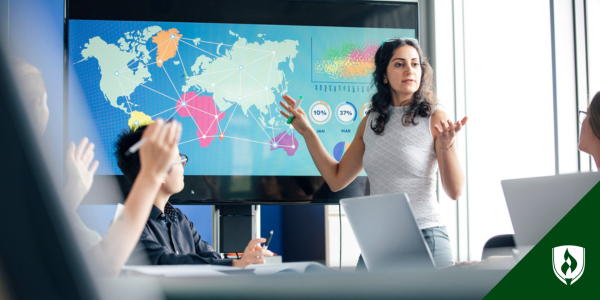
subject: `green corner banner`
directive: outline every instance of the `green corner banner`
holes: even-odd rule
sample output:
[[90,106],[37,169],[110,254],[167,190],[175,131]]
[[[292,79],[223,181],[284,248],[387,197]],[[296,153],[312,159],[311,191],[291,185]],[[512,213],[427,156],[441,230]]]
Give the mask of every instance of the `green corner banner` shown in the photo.
[[598,183],[565,216],[488,294],[484,299],[512,299],[516,298],[535,299],[600,299],[600,183]]

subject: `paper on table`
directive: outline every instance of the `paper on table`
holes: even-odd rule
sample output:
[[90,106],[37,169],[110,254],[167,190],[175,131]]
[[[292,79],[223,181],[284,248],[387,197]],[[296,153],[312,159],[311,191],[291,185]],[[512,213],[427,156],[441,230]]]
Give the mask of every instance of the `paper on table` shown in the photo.
[[314,262],[295,262],[293,263],[271,264],[254,265],[250,265],[245,268],[248,269],[254,269],[254,274],[261,275],[268,275],[277,273],[282,272],[305,273],[320,272],[330,272],[332,271],[321,264]]
[[314,262],[297,262],[295,263],[253,265],[249,265],[245,269],[241,268],[225,266],[205,265],[171,265],[149,266],[124,266],[122,270],[124,274],[132,276],[139,275],[159,276],[170,277],[189,277],[212,276],[216,276],[237,275],[247,273],[261,275],[268,275],[278,273],[302,273],[325,272],[333,272],[321,264]]
[[187,277],[210,276],[226,276],[226,274],[219,271],[225,271],[242,270],[240,268],[224,266],[204,265],[160,265],[158,266],[123,266],[122,271],[128,275],[146,275],[172,277]]

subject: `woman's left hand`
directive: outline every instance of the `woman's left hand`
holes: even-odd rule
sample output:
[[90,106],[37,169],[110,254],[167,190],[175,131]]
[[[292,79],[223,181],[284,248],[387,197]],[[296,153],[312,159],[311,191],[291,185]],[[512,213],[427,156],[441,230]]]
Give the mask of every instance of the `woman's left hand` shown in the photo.
[[449,149],[455,143],[455,138],[462,127],[466,125],[468,117],[464,117],[462,120],[455,123],[453,123],[449,120],[440,120],[440,125],[436,125],[434,126],[437,133],[437,136],[441,144],[442,149]]

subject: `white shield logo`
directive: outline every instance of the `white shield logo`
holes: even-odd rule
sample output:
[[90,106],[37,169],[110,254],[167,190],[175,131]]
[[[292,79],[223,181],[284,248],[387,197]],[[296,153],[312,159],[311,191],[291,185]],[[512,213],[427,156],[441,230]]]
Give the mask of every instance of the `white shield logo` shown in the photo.
[[584,271],[585,265],[585,249],[582,247],[570,245],[561,246],[552,248],[552,260],[554,273],[561,281],[567,285],[571,285],[577,281],[580,278]]

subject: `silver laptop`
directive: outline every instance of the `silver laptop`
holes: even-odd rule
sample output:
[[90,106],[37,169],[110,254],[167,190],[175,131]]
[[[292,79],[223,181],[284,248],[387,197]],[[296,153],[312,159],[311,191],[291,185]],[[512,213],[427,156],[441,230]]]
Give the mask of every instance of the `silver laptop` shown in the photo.
[[403,271],[413,269],[433,269],[435,264],[423,235],[416,222],[410,207],[408,196],[404,193],[343,199],[340,201],[359,245],[366,267],[370,272],[393,271]]
[[594,172],[590,173],[582,173],[544,177],[507,180],[501,182],[515,234],[515,242],[521,252],[521,249],[528,250],[535,245],[571,210],[600,180],[600,173]]

